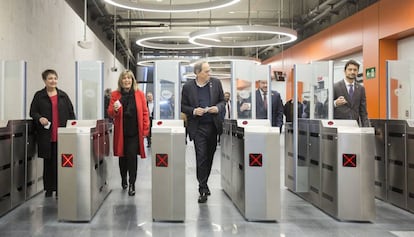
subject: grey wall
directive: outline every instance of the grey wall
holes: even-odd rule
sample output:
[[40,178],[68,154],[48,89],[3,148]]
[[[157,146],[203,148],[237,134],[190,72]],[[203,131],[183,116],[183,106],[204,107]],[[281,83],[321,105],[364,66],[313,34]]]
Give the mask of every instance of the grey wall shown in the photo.
[[[83,40],[84,34],[83,21],[69,6],[64,0],[0,0],[0,59],[5,60],[23,60],[27,62],[27,110],[29,109],[31,101],[35,92],[45,86],[41,78],[41,72],[47,68],[51,68],[57,70],[59,77],[58,87],[67,92],[71,98],[73,103],[75,103],[75,61],[96,60],[103,61],[105,66],[104,73],[104,88],[109,88],[115,89],[120,71],[112,73],[110,69],[114,63],[112,54],[88,28],[86,36],[87,40],[92,41],[93,45],[91,49],[85,49],[81,48],[77,45],[77,41]],[[115,64],[119,69],[123,69],[121,63],[116,60]]]

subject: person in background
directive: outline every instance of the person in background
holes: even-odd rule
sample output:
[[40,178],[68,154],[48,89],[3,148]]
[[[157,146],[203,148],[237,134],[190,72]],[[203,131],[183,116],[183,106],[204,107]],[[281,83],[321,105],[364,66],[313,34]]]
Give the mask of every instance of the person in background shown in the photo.
[[149,130],[149,118],[146,99],[144,93],[138,89],[134,74],[129,70],[125,70],[119,76],[117,90],[112,92],[110,103],[108,107],[108,115],[114,120],[114,137],[113,147],[114,155],[119,157],[119,163],[120,173],[122,181],[121,185],[124,190],[128,188],[127,175],[129,175],[129,187],[128,192],[129,196],[134,196],[138,162],[137,161],[137,154],[142,158],[146,158],[144,143],[144,137],[148,136]]
[[[259,87],[256,91],[256,119],[267,119],[267,112],[268,86],[268,82],[265,80],[259,80]],[[281,133],[283,124],[283,105],[280,94],[276,91],[271,91],[271,101],[272,99],[271,107],[272,105],[271,112],[271,125],[274,127],[279,127]]]
[[147,92],[147,104],[149,116],[149,123],[150,121],[149,129],[149,133],[147,137],[147,147],[151,147],[152,141],[151,139],[152,135],[152,124],[154,112],[154,105],[153,96],[152,92]]
[[[294,108],[293,99],[291,99],[287,101],[284,106],[284,113],[286,120],[286,122],[293,122],[293,118],[294,118],[293,114],[294,112]],[[302,116],[303,107],[302,109],[302,103],[298,101],[297,104],[297,114],[298,118],[301,118]]]
[[54,191],[55,191],[56,198],[58,196],[57,177],[57,165],[58,153],[57,149],[58,145],[58,127],[66,127],[67,120],[75,119],[75,115],[72,102],[65,92],[57,88],[58,80],[58,75],[56,71],[52,69],[47,69],[42,73],[42,77],[45,87],[42,89],[36,92],[30,106],[30,116],[33,119],[38,149],[38,157],[43,158],[44,159],[43,168],[43,175],[45,194],[46,197],[51,197]]
[[207,62],[197,63],[194,67],[194,72],[196,76],[196,80],[190,80],[185,83],[182,89],[181,106],[181,112],[185,113],[187,117],[187,128],[190,137],[194,142],[196,157],[196,172],[199,185],[199,194],[198,203],[205,203],[208,197],[211,193],[207,183],[211,170],[214,155],[217,145],[217,136],[221,134],[223,130],[223,122],[221,114],[223,112],[225,103],[222,85],[219,79],[214,78],[210,78],[210,67]]
[[318,95],[314,95],[314,108],[315,106],[314,111],[314,118],[317,119],[321,119],[325,118],[324,115],[324,107],[323,103],[320,102],[317,96]]
[[109,118],[107,111],[107,107],[108,108],[111,96],[111,90],[112,89],[109,88],[105,89],[104,94],[104,117],[105,119]]
[[225,104],[225,108],[224,119],[231,119],[231,102],[230,98],[231,96],[230,92],[225,92],[224,95]]
[[345,65],[344,71],[345,75],[344,79],[339,81],[334,84],[334,119],[352,119],[357,121],[360,126],[364,127],[368,127],[369,125],[368,115],[366,107],[366,96],[364,87],[355,82],[359,69],[359,63],[354,60],[349,60]]

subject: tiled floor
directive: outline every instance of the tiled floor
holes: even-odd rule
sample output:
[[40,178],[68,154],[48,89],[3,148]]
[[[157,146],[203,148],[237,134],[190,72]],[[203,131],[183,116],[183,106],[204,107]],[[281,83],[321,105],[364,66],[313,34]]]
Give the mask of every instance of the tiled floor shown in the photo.
[[57,221],[57,201],[53,198],[45,198],[43,193],[37,196],[0,218],[0,236],[9,237],[45,236],[76,237],[97,236],[102,237],[111,236],[115,237],[138,236],[176,237],[189,236],[207,237],[214,236],[278,236],[282,237],[299,236],[376,236],[399,236],[403,237],[414,236],[414,215],[381,201],[376,201],[377,217],[375,223],[338,222],[318,209],[284,188],[281,190],[282,200],[282,217],[280,222],[276,223],[247,222],[241,215],[220,187],[220,157],[216,156],[212,173],[209,183],[212,193],[206,204],[197,204],[198,195],[195,174],[195,164],[192,144],[188,144],[187,149],[186,204],[186,219],[185,223],[152,222],[151,207],[151,159],[139,160],[139,175],[137,183],[137,193],[135,197],[129,197],[126,192],[121,189],[117,160],[114,159],[111,180],[112,191],[90,223],[70,223]]

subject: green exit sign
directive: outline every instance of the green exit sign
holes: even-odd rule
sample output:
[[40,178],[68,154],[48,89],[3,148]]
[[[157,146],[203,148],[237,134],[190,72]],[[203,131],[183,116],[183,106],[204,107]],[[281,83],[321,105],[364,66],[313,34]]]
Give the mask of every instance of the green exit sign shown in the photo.
[[366,78],[367,79],[371,79],[376,77],[376,68],[374,67],[370,67],[372,68],[366,68],[365,72]]

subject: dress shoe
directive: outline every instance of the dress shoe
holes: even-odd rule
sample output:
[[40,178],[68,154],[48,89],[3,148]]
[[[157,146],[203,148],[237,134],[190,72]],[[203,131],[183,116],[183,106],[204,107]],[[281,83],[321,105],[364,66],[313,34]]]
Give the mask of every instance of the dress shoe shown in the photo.
[[198,203],[203,203],[207,202],[208,197],[207,194],[208,193],[201,193],[198,199]]
[[45,196],[46,197],[52,197],[53,191],[46,191]]
[[129,187],[128,195],[130,196],[134,196],[135,194],[135,185],[134,184],[130,184]]
[[122,184],[121,185],[123,190],[125,190],[129,187],[128,186],[126,179],[122,179]]

